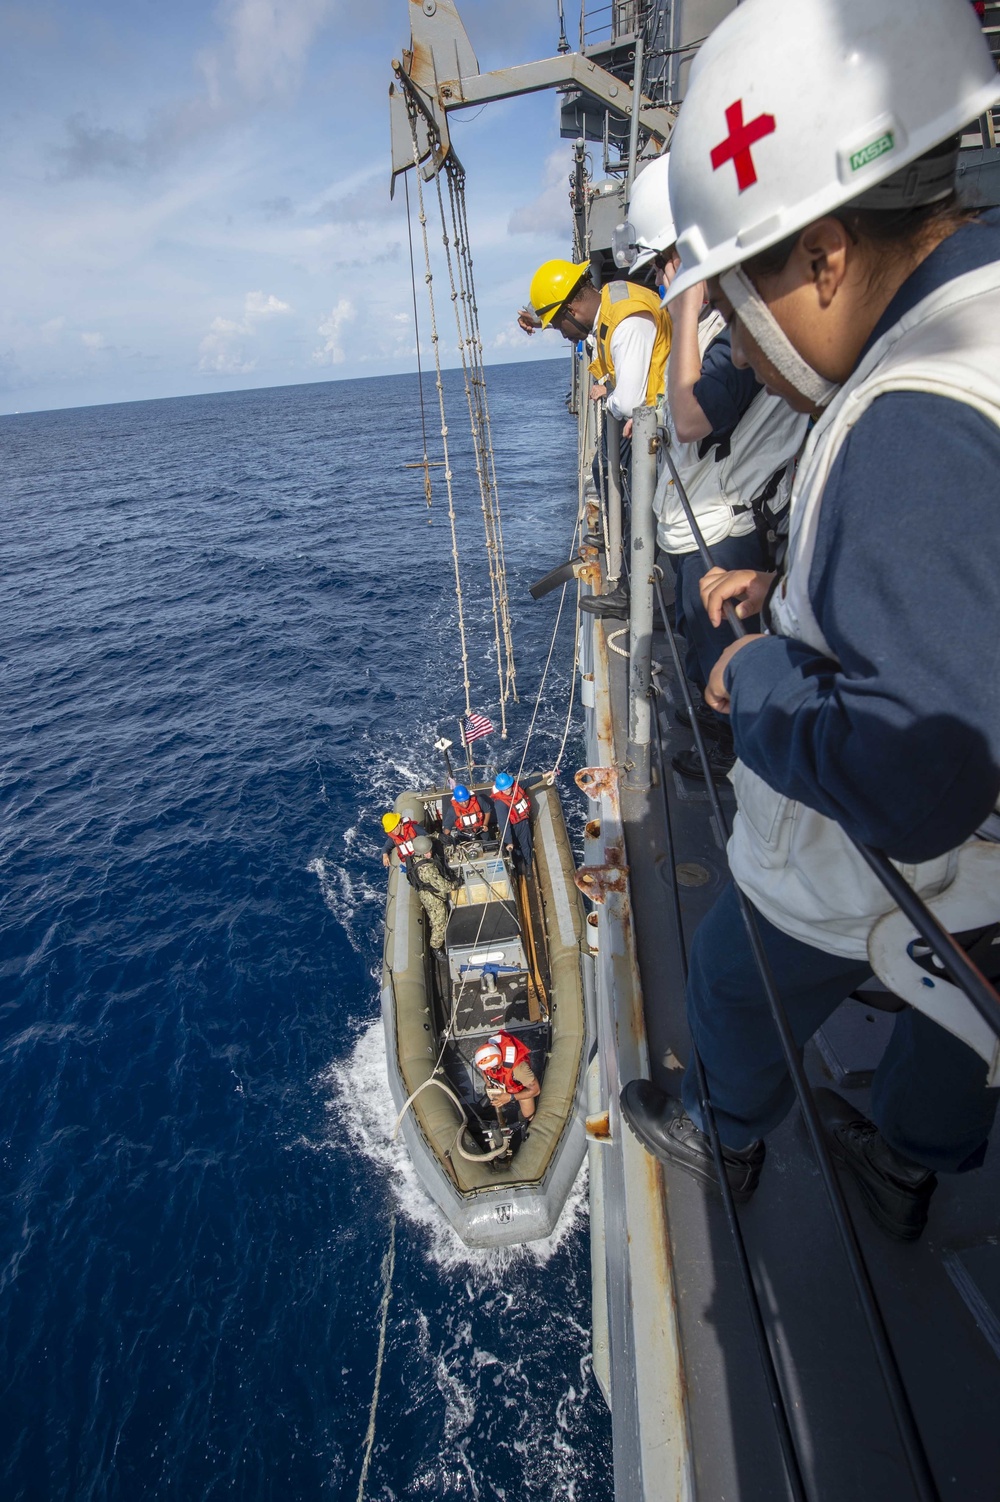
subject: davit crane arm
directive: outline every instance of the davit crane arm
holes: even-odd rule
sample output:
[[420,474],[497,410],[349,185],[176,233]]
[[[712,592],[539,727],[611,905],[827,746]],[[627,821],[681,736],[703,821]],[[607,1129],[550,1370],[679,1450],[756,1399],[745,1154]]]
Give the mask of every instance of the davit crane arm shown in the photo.
[[[392,192],[398,175],[413,166],[413,139],[402,86],[407,88],[424,118],[419,124],[422,175],[429,180],[439,171],[451,148],[447,117],[452,110],[552,88],[571,87],[591,95],[613,112],[630,119],[632,111],[633,86],[604,69],[581,52],[571,52],[483,74],[453,0],[410,0],[411,45],[393,65],[400,84],[390,85],[390,116],[392,151]],[[670,137],[676,110],[654,106],[643,94],[638,111],[638,123],[664,145]],[[425,120],[434,126],[434,133],[427,132]]]

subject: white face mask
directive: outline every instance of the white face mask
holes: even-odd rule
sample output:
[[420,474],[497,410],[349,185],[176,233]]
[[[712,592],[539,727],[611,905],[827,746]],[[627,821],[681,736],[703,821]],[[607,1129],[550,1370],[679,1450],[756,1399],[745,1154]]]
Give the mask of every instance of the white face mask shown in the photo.
[[830,400],[839,387],[821,376],[803,359],[784,333],[754,286],[739,266],[719,275],[720,286],[752,339],[780,375],[815,408],[820,408]]

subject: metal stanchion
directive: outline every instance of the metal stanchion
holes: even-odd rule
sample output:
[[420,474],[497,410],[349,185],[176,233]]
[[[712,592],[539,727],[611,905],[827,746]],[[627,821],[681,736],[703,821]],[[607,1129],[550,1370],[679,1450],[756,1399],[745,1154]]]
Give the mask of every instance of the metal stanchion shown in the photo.
[[633,412],[631,493],[629,654],[629,710],[625,784],[634,789],[647,788],[650,784],[651,705],[651,662],[653,607],[653,571],[655,563],[655,522],[653,503],[656,481],[656,411],[644,405]]

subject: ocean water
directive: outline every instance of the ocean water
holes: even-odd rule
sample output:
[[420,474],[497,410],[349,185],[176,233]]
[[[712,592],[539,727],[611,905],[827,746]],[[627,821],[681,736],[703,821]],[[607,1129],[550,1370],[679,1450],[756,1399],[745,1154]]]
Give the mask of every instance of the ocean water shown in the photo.
[[[579,1183],[552,1242],[503,1254],[468,1253],[424,1199],[392,1130],[378,1003],[382,877],[378,815],[402,786],[437,770],[431,742],[462,707],[442,472],[428,523],[420,471],[416,381],[397,377],[2,418],[0,628],[4,730],[0,763],[0,1030],[3,1137],[0,1239],[0,1496],[7,1502],[358,1498],[608,1498],[611,1425],[591,1373],[586,1185]],[[575,508],[575,428],[563,405],[568,369],[562,361],[495,368],[490,384],[522,691],[507,746],[494,736],[491,754],[517,764],[559,598],[532,604],[525,585],[566,556]],[[470,621],[475,708],[494,714],[496,682],[479,521],[457,378],[446,378]],[[572,626],[566,613],[529,762],[552,764],[566,713]],[[572,739],[561,783],[576,806]]]

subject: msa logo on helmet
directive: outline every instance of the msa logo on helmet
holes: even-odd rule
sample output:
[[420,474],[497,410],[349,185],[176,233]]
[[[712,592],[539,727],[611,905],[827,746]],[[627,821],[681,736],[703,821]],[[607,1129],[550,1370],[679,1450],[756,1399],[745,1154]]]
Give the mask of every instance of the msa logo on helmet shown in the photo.
[[879,137],[860,149],[852,153],[850,157],[850,167],[852,172],[861,169],[887,152],[893,150],[895,143],[895,138],[892,131],[886,131]]

